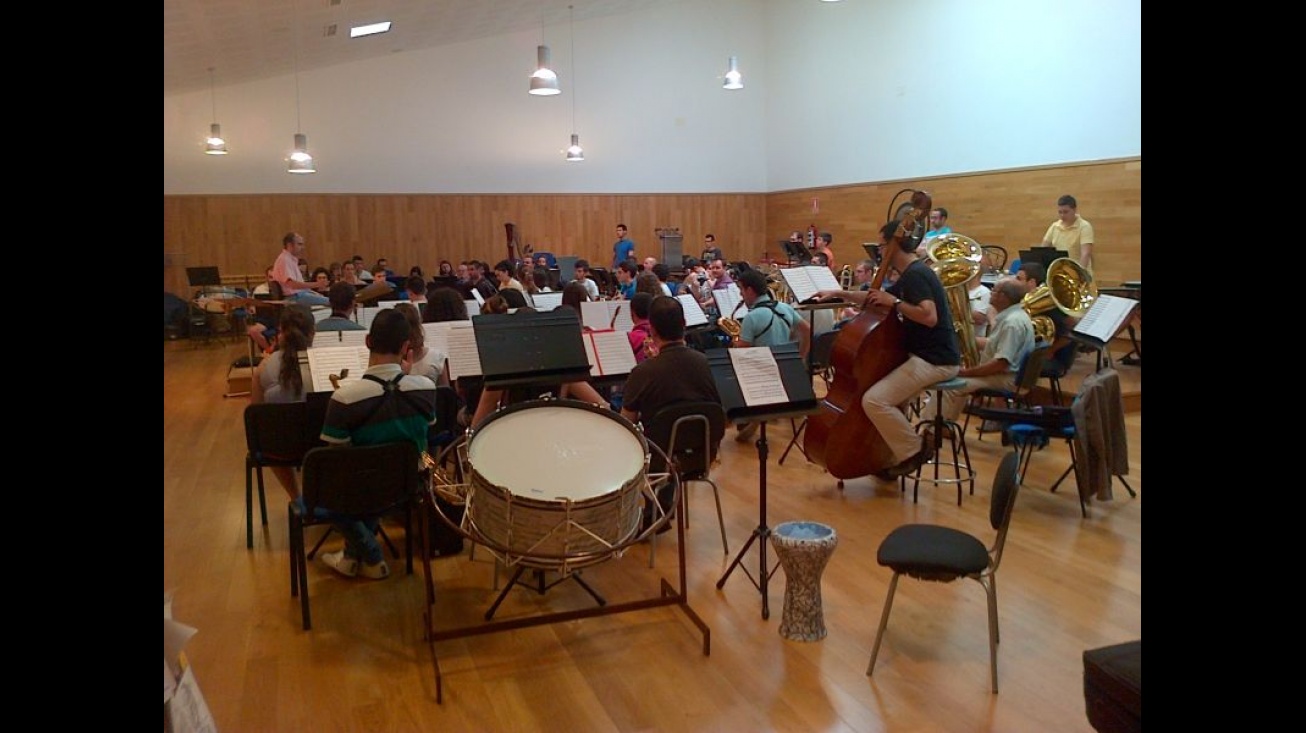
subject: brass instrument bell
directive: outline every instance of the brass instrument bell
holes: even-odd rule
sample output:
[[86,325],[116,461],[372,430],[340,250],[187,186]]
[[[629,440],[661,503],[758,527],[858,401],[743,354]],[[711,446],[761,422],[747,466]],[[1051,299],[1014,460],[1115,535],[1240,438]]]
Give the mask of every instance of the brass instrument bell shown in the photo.
[[963,361],[963,366],[972,367],[978,364],[980,358],[977,344],[973,332],[967,284],[982,268],[983,248],[975,239],[959,234],[950,233],[931,238],[927,251],[930,264],[944,286],[952,319]]
[[1097,299],[1098,289],[1090,272],[1075,260],[1066,257],[1054,260],[1048,267],[1045,282],[1022,298],[1021,306],[1029,315],[1034,323],[1036,339],[1050,343],[1055,339],[1056,331],[1055,322],[1046,314],[1056,308],[1070,317],[1082,318]]

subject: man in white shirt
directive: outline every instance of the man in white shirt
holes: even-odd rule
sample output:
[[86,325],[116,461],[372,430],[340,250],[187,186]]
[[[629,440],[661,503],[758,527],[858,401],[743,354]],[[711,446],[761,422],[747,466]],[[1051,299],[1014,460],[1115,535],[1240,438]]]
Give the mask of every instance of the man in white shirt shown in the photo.
[[589,271],[589,264],[587,260],[583,259],[579,259],[575,262],[574,269],[574,280],[583,284],[590,299],[597,300],[599,296],[597,284],[593,280],[588,277]]

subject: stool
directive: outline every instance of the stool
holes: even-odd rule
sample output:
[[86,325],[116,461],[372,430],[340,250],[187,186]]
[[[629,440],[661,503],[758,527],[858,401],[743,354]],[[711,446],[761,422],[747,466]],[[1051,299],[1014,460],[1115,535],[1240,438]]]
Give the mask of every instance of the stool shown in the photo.
[[[935,384],[928,389],[934,390],[933,398],[936,404],[936,416],[932,421],[918,423],[916,427],[917,432],[928,426],[932,429],[934,445],[934,458],[929,462],[921,465],[911,476],[913,483],[913,503],[917,503],[919,483],[926,480],[936,485],[955,483],[957,487],[957,504],[961,506],[963,496],[962,484],[969,482],[972,496],[975,488],[975,472],[971,466],[963,432],[960,425],[954,421],[945,419],[943,415],[943,392],[958,391],[968,386],[965,379],[955,377]],[[951,461],[945,461],[942,449],[945,437],[951,447]],[[941,466],[951,466],[955,477],[948,478],[939,476]],[[933,466],[933,477],[922,476],[925,466]],[[901,489],[904,493],[907,476],[902,476]]]
[[838,539],[834,529],[828,525],[809,521],[793,521],[779,524],[771,531],[771,540],[786,576],[783,611],[779,632],[784,638],[797,641],[817,641],[826,637],[827,631],[824,625],[820,581],[824,569],[837,544]]

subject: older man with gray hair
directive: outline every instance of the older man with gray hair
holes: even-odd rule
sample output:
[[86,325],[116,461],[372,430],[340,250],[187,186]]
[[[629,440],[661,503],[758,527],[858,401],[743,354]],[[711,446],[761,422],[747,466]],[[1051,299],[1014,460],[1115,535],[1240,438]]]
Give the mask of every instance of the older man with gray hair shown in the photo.
[[[949,420],[957,420],[971,392],[984,388],[1014,390],[1018,371],[1024,359],[1035,346],[1035,333],[1031,318],[1020,305],[1026,291],[1024,284],[1013,277],[1004,277],[995,284],[991,295],[990,304],[996,314],[989,337],[976,337],[977,346],[980,350],[980,360],[978,364],[960,369],[957,376],[965,379],[967,384],[963,389],[946,391],[943,396],[944,417]],[[937,406],[932,403],[927,411],[928,417],[932,419]]]

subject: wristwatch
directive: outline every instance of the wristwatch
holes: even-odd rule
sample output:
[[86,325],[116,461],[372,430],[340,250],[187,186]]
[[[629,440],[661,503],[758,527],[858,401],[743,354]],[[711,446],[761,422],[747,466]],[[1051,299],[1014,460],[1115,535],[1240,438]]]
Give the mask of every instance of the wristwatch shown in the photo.
[[894,302],[893,306],[896,307],[900,306],[902,302],[903,302],[901,298],[896,298]]

